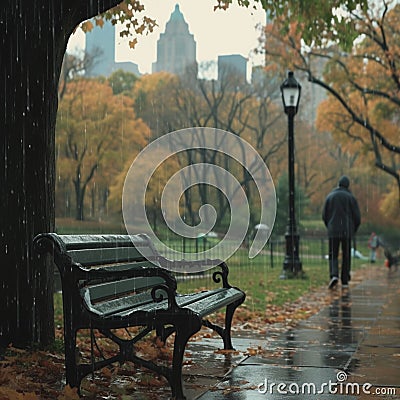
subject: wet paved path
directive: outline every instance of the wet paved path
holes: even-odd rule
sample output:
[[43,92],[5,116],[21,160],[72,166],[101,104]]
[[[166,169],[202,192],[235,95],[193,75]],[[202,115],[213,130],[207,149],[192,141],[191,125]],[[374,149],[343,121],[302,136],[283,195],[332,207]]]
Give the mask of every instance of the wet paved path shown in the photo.
[[[222,345],[218,337],[204,338],[199,341],[189,343],[185,357],[188,365],[184,367],[184,389],[188,400],[277,400],[290,399],[307,400],[400,399],[400,270],[390,272],[379,264],[364,267],[356,282],[351,282],[349,291],[342,291],[340,285],[330,296],[330,303],[319,312],[290,330],[276,333],[269,331],[265,336],[249,333],[245,336],[234,333],[233,343],[239,353],[227,354],[215,352]],[[125,398],[145,400],[167,400],[171,392],[167,386],[150,387],[136,387],[135,393]],[[259,355],[245,355],[249,349],[262,349]],[[390,390],[395,390],[396,394],[377,395]],[[286,390],[286,394],[279,393],[278,383],[281,391]],[[342,381],[342,386],[338,385],[338,379]],[[290,394],[297,389],[300,393]]]
[[[187,386],[188,399],[209,400],[228,399],[232,400],[293,398],[300,399],[400,399],[400,271],[389,272],[384,267],[376,265],[365,269],[366,276],[362,282],[350,286],[349,291],[342,291],[340,286],[333,295],[331,304],[293,329],[273,338],[234,338],[235,346],[240,350],[259,345],[270,351],[270,356],[250,356],[241,360],[232,360],[238,364],[215,385],[213,389],[198,395]],[[215,370],[206,368],[202,362],[204,376],[215,374],[218,378],[224,370],[215,362],[209,364],[215,366]]]

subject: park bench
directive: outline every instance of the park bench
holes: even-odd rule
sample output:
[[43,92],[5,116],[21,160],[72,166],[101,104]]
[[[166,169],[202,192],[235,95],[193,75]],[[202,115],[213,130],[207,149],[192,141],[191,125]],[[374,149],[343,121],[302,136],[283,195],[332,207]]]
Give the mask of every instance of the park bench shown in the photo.
[[[234,311],[245,299],[244,292],[228,283],[228,266],[220,260],[188,261],[171,261],[158,254],[148,235],[60,235],[53,233],[47,233],[36,236],[34,240],[35,251],[40,254],[50,253],[61,275],[63,307],[66,381],[70,386],[80,388],[82,379],[88,375],[113,363],[130,361],[165,377],[170,384],[173,399],[185,399],[182,384],[182,366],[185,347],[189,339],[204,326],[212,329],[220,335],[226,350],[233,349],[231,339],[231,325]],[[171,271],[188,271],[192,267],[198,270],[199,264],[206,266],[217,264],[218,270],[213,272],[213,281],[220,283],[220,288],[188,294],[177,294],[177,281]],[[146,359],[135,351],[135,343],[154,331],[163,343],[174,333],[172,361],[167,365],[163,362]],[[80,362],[77,351],[77,332],[82,329],[89,330],[91,338],[91,352],[90,361]],[[99,332],[117,345],[116,354],[109,356],[99,355],[98,348],[94,331]],[[223,327],[211,322],[206,317],[221,309],[225,309],[225,323]],[[135,336],[128,338],[119,336],[116,329],[136,327]]]

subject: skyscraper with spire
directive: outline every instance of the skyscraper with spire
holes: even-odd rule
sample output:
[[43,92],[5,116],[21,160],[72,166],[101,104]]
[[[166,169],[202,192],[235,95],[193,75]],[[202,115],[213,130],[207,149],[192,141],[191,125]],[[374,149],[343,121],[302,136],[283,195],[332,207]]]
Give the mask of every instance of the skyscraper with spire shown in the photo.
[[171,15],[169,20],[166,25],[165,32],[160,34],[160,37],[157,43],[157,61],[152,64],[152,72],[166,71],[178,75],[182,74],[189,68],[194,68],[193,70],[197,72],[196,49],[196,43],[193,34],[189,33],[189,28],[180,9],[177,3]]
[[103,76],[107,77],[117,70],[121,69],[127,72],[130,72],[138,76],[140,76],[138,65],[132,62],[115,62],[115,52],[116,48],[115,43],[115,26],[109,21],[104,21],[104,25],[102,27],[94,25],[92,31],[86,34],[86,46],[85,50],[88,56],[94,58],[93,64],[86,73],[87,75],[92,77],[99,76]]

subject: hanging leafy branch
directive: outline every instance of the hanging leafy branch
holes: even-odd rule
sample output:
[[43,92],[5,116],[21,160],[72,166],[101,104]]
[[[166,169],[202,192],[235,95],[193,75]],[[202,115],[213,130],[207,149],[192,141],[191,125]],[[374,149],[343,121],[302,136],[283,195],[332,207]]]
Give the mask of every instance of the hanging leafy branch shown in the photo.
[[138,41],[138,36],[151,33],[157,25],[157,21],[146,14],[144,5],[138,0],[124,0],[119,5],[107,10],[103,13],[96,16],[93,19],[84,21],[80,26],[85,33],[89,32],[93,29],[94,25],[102,27],[106,21],[110,21],[114,25],[120,24],[122,28],[120,32],[120,37],[128,37],[132,40],[129,41],[129,47],[133,49],[136,45]]
[[[311,38],[307,33],[307,22],[292,19],[286,20],[283,16],[276,18],[272,24],[266,27],[265,50],[268,69],[277,64],[282,67],[295,69],[304,73],[310,82],[324,89],[328,94],[328,102],[335,102],[337,114],[343,116],[336,119],[336,126],[331,126],[334,131],[346,132],[348,138],[357,139],[362,143],[369,143],[367,150],[374,154],[375,164],[378,168],[395,178],[400,195],[400,147],[398,143],[398,127],[400,99],[399,94],[400,88],[399,81],[400,77],[399,62],[400,53],[399,40],[400,30],[399,26],[400,6],[391,1],[384,1],[380,7],[376,7],[371,4],[369,8],[348,8],[342,12],[342,18],[334,19],[335,25],[324,25],[324,29],[331,27],[331,31],[315,31]],[[346,32],[343,26],[343,21],[349,24]],[[314,15],[319,20],[318,9]],[[348,48],[349,40],[353,46]],[[351,127],[348,120],[352,121]],[[348,125],[344,130],[344,124]]]

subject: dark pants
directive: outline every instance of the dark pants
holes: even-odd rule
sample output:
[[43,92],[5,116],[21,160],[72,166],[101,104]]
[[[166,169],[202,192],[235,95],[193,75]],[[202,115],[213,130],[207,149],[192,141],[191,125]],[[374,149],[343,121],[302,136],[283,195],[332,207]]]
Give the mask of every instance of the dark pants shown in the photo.
[[339,270],[338,259],[340,245],[342,252],[342,259],[341,278],[342,284],[347,284],[350,279],[351,259],[351,238],[331,237],[329,239],[329,266],[330,278],[339,277]]

